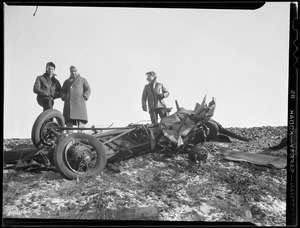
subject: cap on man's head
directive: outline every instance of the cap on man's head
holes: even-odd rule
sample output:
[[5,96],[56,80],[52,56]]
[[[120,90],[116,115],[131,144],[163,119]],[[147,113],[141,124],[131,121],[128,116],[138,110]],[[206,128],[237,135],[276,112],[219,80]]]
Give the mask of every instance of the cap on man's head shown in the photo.
[[55,70],[55,64],[52,62],[48,62],[46,65],[47,68],[49,66],[54,68]]
[[151,76],[156,77],[156,73],[153,71],[148,72],[146,74],[147,76]]

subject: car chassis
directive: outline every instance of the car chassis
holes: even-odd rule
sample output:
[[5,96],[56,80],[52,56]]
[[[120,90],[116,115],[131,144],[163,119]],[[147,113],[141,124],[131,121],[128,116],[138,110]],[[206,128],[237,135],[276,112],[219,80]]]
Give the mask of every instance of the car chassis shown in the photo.
[[[196,104],[194,110],[189,110],[180,108],[176,100],[177,111],[173,114],[162,118],[159,124],[131,124],[126,127],[119,127],[97,128],[93,126],[89,128],[66,128],[64,118],[61,112],[55,109],[46,110],[38,116],[33,125],[31,135],[31,139],[35,147],[39,149],[46,148],[54,148],[53,161],[55,167],[62,176],[67,179],[75,179],[81,177],[93,176],[98,174],[109,164],[120,161],[151,152],[157,152],[173,156],[182,153],[187,153],[191,161],[197,161],[197,154],[201,153],[207,156],[207,151],[202,145],[207,141],[212,141],[223,140],[230,142],[229,136],[245,141],[249,141],[248,139],[234,134],[225,129],[218,123],[210,118],[213,116],[216,105],[214,99],[207,105],[205,96],[201,104]],[[91,135],[83,132],[67,134],[69,130],[78,131],[92,131]]]

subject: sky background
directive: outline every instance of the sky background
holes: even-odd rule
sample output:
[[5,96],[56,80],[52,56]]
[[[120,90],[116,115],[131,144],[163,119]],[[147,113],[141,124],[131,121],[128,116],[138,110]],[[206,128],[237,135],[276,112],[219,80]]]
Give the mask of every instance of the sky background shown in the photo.
[[[287,126],[288,94],[289,11],[289,2],[267,2],[264,6],[256,10],[177,9],[155,8],[76,7],[55,7],[39,6],[35,16],[36,6],[4,6],[4,138],[30,138],[32,125],[43,109],[37,103],[33,88],[36,77],[44,73],[46,62],[53,61],[56,65],[57,78],[62,84],[69,76],[69,66],[76,66],[81,76],[87,79],[91,87],[92,92],[87,104],[89,122],[85,126],[107,127],[113,123],[113,127],[124,127],[131,123],[149,123],[149,113],[143,111],[141,105],[141,97],[144,86],[147,83],[145,73],[153,70],[157,75],[157,81],[163,83],[171,95],[164,100],[169,107],[173,107],[171,114],[176,111],[175,99],[183,107],[191,110],[207,96],[207,104],[214,96],[216,100],[216,108],[213,118],[224,127]],[[62,112],[63,108],[63,101],[57,98],[53,107]]]

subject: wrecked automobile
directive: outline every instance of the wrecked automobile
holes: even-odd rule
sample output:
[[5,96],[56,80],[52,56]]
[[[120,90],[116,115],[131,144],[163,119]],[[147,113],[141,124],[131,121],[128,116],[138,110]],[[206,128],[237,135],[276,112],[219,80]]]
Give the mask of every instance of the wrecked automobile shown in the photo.
[[[176,112],[161,119],[160,124],[131,124],[125,127],[119,127],[97,128],[93,126],[89,128],[71,128],[65,127],[65,121],[61,112],[55,109],[46,110],[37,117],[33,125],[31,135],[31,139],[35,149],[34,154],[43,154],[43,158],[53,165],[58,172],[66,179],[74,179],[82,177],[93,176],[98,174],[107,166],[117,168],[113,163],[151,152],[158,152],[172,157],[182,153],[188,154],[188,159],[192,162],[198,162],[205,161],[207,156],[207,152],[203,144],[208,141],[220,141],[231,142],[229,137],[231,137],[248,142],[247,138],[235,134],[225,129],[217,122],[212,119],[215,110],[216,104],[214,99],[207,105],[205,96],[201,104],[197,103],[192,111],[179,106],[176,100]],[[66,130],[81,131],[76,133],[66,134]]]

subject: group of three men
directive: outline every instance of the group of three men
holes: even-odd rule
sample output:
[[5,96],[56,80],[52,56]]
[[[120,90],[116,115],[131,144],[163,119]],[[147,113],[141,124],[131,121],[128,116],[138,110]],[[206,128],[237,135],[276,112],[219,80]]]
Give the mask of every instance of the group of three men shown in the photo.
[[[70,77],[64,81],[63,86],[60,83],[55,77],[58,76],[54,73],[55,69],[55,64],[49,61],[46,65],[46,70],[44,74],[37,77],[32,91],[37,94],[37,101],[39,105],[43,107],[43,111],[54,108],[53,107],[55,99],[60,98],[64,101],[63,116],[64,116],[67,128],[76,125],[79,127],[83,127],[88,121],[86,103],[91,93],[91,89],[88,82],[85,78],[81,77],[75,66],[70,66]],[[146,73],[148,83],[144,88],[142,95],[142,109],[150,114],[151,122],[155,125],[158,121],[158,114],[160,118],[167,116],[168,112],[164,99],[168,97],[169,93],[162,83],[156,81],[157,77],[155,72],[151,71]],[[146,107],[148,102],[148,108]]]

